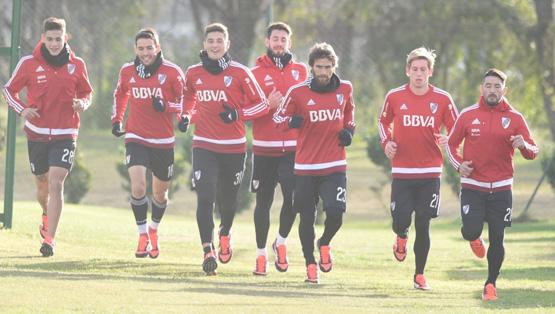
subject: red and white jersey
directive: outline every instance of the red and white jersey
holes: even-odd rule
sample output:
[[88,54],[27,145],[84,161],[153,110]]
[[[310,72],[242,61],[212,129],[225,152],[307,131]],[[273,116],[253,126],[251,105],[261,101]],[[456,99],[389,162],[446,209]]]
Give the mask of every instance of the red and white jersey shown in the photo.
[[441,178],[443,156],[437,140],[434,134],[439,134],[443,124],[449,133],[458,116],[458,111],[449,93],[430,85],[428,92],[423,95],[416,95],[410,90],[409,83],[389,91],[386,95],[378,122],[379,133],[383,149],[391,140],[397,144],[397,151],[395,156],[392,160],[392,177],[405,179],[418,178]]
[[[210,73],[200,63],[189,67],[186,73],[186,78],[184,112],[192,115],[191,123],[196,124],[193,138],[193,148],[201,148],[220,153],[241,153],[246,152],[246,142],[244,121],[257,118],[267,113],[269,109],[268,102],[263,92],[249,69],[232,60],[228,67],[220,73],[216,75]],[[228,124],[224,123],[218,114],[225,111],[221,104],[225,104],[238,112],[238,120]]]
[[[450,162],[458,170],[462,161],[472,161],[472,171],[468,177],[461,177],[461,187],[476,190],[488,192],[494,192],[512,189],[514,166],[513,159],[514,151],[510,137],[514,135],[522,135],[525,142],[525,148],[519,150],[525,159],[531,160],[536,158],[539,150],[522,115],[517,110],[513,109],[505,98],[496,106],[491,107],[486,104],[481,95],[479,103],[463,109],[449,136],[447,151]],[[464,139],[463,157],[460,153],[460,145]]]
[[[122,122],[129,102],[129,112],[125,126],[125,143],[135,142],[154,148],[171,148],[175,145],[173,115],[181,114],[183,102],[184,74],[178,66],[164,59],[157,72],[148,78],[140,78],[137,73],[133,62],[124,64],[121,68],[117,85],[114,95],[113,111],[111,117],[112,123]],[[163,100],[166,106],[164,112],[158,112],[154,110],[151,95]]]
[[[68,139],[77,139],[80,122],[79,114],[73,108],[73,99],[82,99],[86,108],[91,105],[92,88],[89,82],[85,64],[83,60],[79,58],[70,50],[70,61],[59,68],[46,62],[40,51],[43,42],[41,41],[36,47],[31,55],[23,57],[16,67],[10,79],[4,88],[3,93],[7,103],[19,116],[25,108],[36,108],[40,117],[26,120],[24,128],[27,134],[27,139],[40,142],[44,141]],[[27,104],[23,103],[19,97],[19,93],[25,86],[27,90]]]
[[[283,132],[276,129],[275,124],[272,119],[276,109],[270,109],[268,114],[256,119],[252,121],[253,143],[253,154],[257,155],[272,156],[281,156],[296,150],[298,131],[294,129]],[[302,63],[291,61],[281,70],[274,63],[267,54],[257,58],[255,65],[251,70],[254,76],[267,97],[268,97],[274,88],[284,96],[289,88],[294,85],[305,81],[307,77],[307,71],[306,66]]]
[[353,88],[349,81],[341,80],[338,89],[332,92],[318,93],[311,90],[309,86],[313,76],[304,82],[291,87],[280,105],[273,118],[279,128],[283,130],[289,130],[288,120],[294,115],[300,115],[305,119],[299,131],[294,170],[295,175],[314,176],[325,176],[338,172],[346,172],[346,158],[345,147],[338,146],[340,142],[338,138],[339,132],[344,128],[355,128],[354,113]]

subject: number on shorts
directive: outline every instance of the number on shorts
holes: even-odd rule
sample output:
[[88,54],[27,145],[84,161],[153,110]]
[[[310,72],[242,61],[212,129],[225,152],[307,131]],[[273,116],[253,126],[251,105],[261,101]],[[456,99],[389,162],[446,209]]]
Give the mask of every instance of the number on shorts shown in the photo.
[[64,152],[62,158],[60,159],[64,162],[72,164],[73,163],[74,155],[74,151],[70,151],[69,149],[64,149]]
[[172,177],[173,171],[173,164],[169,166],[168,169],[168,178]]
[[432,196],[432,200],[430,204],[430,207],[433,208],[437,209],[439,205],[440,198],[439,194],[433,194]]
[[507,222],[513,221],[512,220],[512,208],[507,208],[507,213],[504,217],[504,221]]
[[346,203],[346,188],[339,187],[337,188],[338,192],[336,198],[337,201],[341,202]]
[[242,181],[244,175],[244,171],[242,171],[237,173],[236,174],[236,182],[235,180],[234,185],[239,185]]

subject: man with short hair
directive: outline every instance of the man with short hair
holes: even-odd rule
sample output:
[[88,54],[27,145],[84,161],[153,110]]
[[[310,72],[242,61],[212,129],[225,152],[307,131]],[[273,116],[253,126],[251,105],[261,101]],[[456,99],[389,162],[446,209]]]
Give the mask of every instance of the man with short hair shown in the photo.
[[272,118],[284,95],[291,86],[304,82],[307,76],[307,70],[305,64],[293,61],[290,50],[292,32],[290,26],[282,22],[275,22],[268,26],[265,41],[268,53],[257,58],[255,66],[251,70],[253,74],[269,101],[270,112],[262,117],[253,120],[253,171],[250,186],[251,192],[256,193],[256,204],[254,212],[254,218],[257,248],[257,258],[253,275],[267,275],[267,267],[268,263],[266,245],[270,224],[270,211],[274,197],[276,185],[280,183],[283,200],[280,215],[279,231],[275,240],[272,245],[275,256],[275,266],[278,271],[285,272],[289,266],[287,255],[286,241],[295,219],[296,214],[292,210],[293,200],[294,176],[293,172],[298,129],[293,129],[283,132],[276,129]]
[[[37,199],[43,210],[40,234],[44,239],[39,252],[45,257],[54,255],[55,237],[63,208],[63,188],[64,182],[73,165],[80,121],[80,114],[91,105],[92,88],[89,82],[85,64],[81,58],[76,57],[67,42],[66,23],[64,19],[51,17],[44,20],[41,40],[31,55],[22,58],[15,69],[3,92],[6,101],[11,108],[22,117],[26,119],[24,129],[27,134],[29,159],[32,172],[35,176],[35,181],[37,188]],[[20,100],[19,93],[25,86],[27,90],[27,105]]]
[[[485,73],[480,87],[481,95],[478,103],[464,109],[455,124],[449,136],[447,150],[450,162],[461,175],[460,212],[463,225],[461,231],[463,238],[468,241],[473,252],[477,257],[482,258],[486,255],[485,243],[481,236],[484,222],[488,222],[488,230],[490,245],[487,251],[488,269],[488,277],[485,283],[482,295],[482,300],[497,300],[496,283],[505,255],[504,240],[506,227],[511,227],[513,206],[512,191],[514,169],[513,156],[516,148],[525,159],[532,160],[536,158],[539,150],[534,140],[523,116],[509,104],[508,100],[504,97],[507,91],[506,83],[507,75],[498,69],[490,69]],[[463,156],[459,147],[464,140]]]
[[397,236],[393,248],[394,257],[400,262],[404,261],[407,255],[408,236],[411,225],[412,213],[415,212],[415,223],[416,235],[414,245],[415,261],[414,288],[421,290],[431,289],[423,275],[430,248],[430,221],[440,214],[440,184],[443,161],[441,147],[445,147],[448,137],[440,133],[443,124],[450,131],[458,115],[457,109],[449,93],[429,84],[429,78],[434,73],[435,51],[421,47],[414,50],[406,58],[406,73],[409,78],[409,83],[389,91],[386,95],[378,122],[379,133],[386,157],[391,159],[392,175],[390,211],[393,219],[392,227]]
[[306,282],[319,283],[318,268],[314,254],[315,224],[318,203],[321,197],[326,217],[324,230],[316,245],[320,253],[319,267],[322,272],[330,272],[333,265],[330,243],[342,224],[343,215],[346,210],[346,200],[347,184],[345,147],[350,145],[355,128],[354,115],[353,89],[350,81],[340,80],[335,71],[338,65],[338,58],[332,46],[326,43],[317,43],[311,49],[309,55],[309,64],[312,75],[306,82],[291,87],[274,115],[274,121],[281,130],[299,129],[298,142],[295,159],[294,171],[295,177],[293,211],[300,213],[299,234],[307,270]]
[[[216,275],[217,261],[228,263],[233,255],[233,247],[231,231],[237,205],[237,196],[244,174],[246,155],[246,142],[244,121],[255,119],[267,113],[269,109],[268,102],[263,92],[249,69],[239,63],[232,61],[228,51],[230,44],[227,27],[218,22],[205,27],[204,49],[200,54],[201,62],[188,68],[186,75],[185,98],[184,107],[187,114],[192,116],[191,121],[196,124],[193,139],[193,182],[197,195],[197,220],[204,253],[203,269],[206,275]],[[214,223],[213,214],[216,198],[220,206],[221,220],[219,231],[219,252],[215,250],[213,238]]]
[[[163,57],[157,32],[151,28],[140,29],[135,38],[135,60],[122,66],[114,96],[113,112],[111,118],[113,135],[117,137],[125,135],[126,162],[131,183],[131,194],[130,201],[139,233],[139,241],[135,256],[139,258],[149,257],[158,258],[160,251],[158,228],[168,205],[168,192],[173,174],[175,142],[173,116],[181,114],[183,101],[184,75],[181,68]],[[151,223],[147,230],[147,215],[148,207],[146,174],[147,168],[151,168],[152,176]],[[179,129],[186,132],[188,127],[188,117],[179,121]],[[129,102],[129,111],[124,132],[122,128],[123,119]]]

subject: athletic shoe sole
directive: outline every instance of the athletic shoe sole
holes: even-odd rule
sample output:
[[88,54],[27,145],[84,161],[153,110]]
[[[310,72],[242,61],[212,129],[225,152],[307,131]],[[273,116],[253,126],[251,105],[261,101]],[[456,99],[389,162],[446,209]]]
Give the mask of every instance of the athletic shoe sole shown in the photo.
[[51,245],[47,243],[43,243],[40,249],[40,253],[44,256],[42,257],[49,257],[54,255],[54,247]]
[[218,266],[216,259],[213,257],[209,257],[205,259],[202,265],[203,270],[206,274],[208,276],[217,275],[216,270]]

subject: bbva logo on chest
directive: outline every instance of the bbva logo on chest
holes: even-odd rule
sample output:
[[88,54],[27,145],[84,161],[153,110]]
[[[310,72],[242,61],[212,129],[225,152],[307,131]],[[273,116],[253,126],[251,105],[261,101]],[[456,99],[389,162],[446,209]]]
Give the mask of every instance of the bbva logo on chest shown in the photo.
[[340,120],[341,118],[341,112],[339,108],[335,108],[337,109],[313,110],[309,111],[310,119],[311,122],[325,121],[332,120]]
[[223,90],[201,90],[197,91],[197,97],[198,101],[215,101],[219,102],[224,101],[228,101],[226,94]]
[[410,115],[403,115],[403,125],[405,126],[420,127],[434,127],[435,123],[435,121],[434,116],[411,115]]
[[133,87],[132,90],[133,97],[137,99],[137,98],[144,99],[151,98],[151,94],[158,98],[162,99],[163,98],[161,88],[157,87],[156,88],[144,87]]

